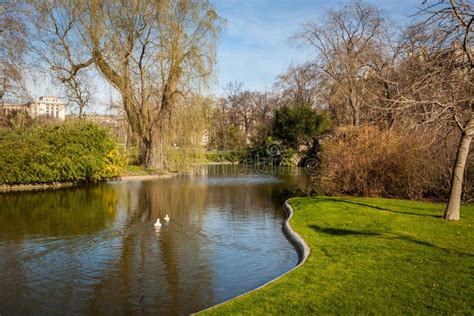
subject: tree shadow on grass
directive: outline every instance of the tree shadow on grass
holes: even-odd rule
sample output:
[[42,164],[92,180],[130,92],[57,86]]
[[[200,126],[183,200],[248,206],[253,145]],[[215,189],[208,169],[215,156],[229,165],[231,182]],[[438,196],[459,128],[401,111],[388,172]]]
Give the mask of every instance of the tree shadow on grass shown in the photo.
[[316,231],[322,233],[335,236],[347,236],[351,235],[360,236],[378,236],[383,234],[372,232],[364,232],[346,229],[338,228],[322,227],[314,224],[309,227]]
[[453,253],[462,256],[474,257],[474,255],[469,253],[459,251],[438,246],[431,243],[416,239],[410,236],[401,235],[393,233],[385,233],[365,231],[360,231],[348,229],[339,228],[323,227],[313,224],[308,226],[317,232],[333,236],[377,236],[381,238],[388,239],[396,239],[411,242],[420,245],[438,249],[449,253]]
[[362,206],[366,207],[383,211],[386,211],[394,213],[401,214],[419,216],[438,218],[442,218],[442,215],[423,214],[411,212],[407,212],[394,210],[364,203],[339,199],[324,197],[320,197],[319,200],[327,201],[331,202],[340,203],[350,204],[355,205]]

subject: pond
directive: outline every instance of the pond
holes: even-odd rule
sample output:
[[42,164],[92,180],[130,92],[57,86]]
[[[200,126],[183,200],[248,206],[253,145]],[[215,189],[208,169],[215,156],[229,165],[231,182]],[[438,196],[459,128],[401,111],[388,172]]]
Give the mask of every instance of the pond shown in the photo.
[[[287,271],[297,264],[297,253],[282,232],[283,215],[281,193],[286,188],[307,185],[307,180],[298,169],[285,172],[256,172],[254,168],[231,165],[212,165],[199,168],[192,174],[165,179],[122,181],[57,190],[0,194],[0,315],[85,313],[120,314],[130,313],[189,314],[216,304],[257,287]],[[161,218],[162,227],[156,230],[153,224],[157,218]],[[162,220],[167,213],[170,218],[169,222]]]

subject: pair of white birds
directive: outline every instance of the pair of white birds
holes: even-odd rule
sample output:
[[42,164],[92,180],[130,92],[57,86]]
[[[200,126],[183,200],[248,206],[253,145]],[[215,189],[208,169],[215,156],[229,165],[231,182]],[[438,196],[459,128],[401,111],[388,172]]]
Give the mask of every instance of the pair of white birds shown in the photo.
[[[155,227],[161,227],[162,225],[160,221],[160,218],[157,218],[156,222],[154,224]],[[170,219],[167,213],[166,216],[164,218],[165,221],[168,222],[169,222]]]

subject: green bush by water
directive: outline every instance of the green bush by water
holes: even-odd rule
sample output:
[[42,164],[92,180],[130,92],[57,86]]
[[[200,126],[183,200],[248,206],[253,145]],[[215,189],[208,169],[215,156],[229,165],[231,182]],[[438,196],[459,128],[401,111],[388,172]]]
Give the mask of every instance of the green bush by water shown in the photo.
[[226,151],[212,150],[214,151],[209,151],[205,153],[205,156],[208,162],[237,162],[242,159],[243,154],[236,151]]
[[0,184],[32,184],[62,182],[95,182],[119,176],[125,165],[125,159],[119,154],[114,140],[106,130],[92,123],[80,122],[74,122],[60,124],[48,125],[21,130],[0,129]]

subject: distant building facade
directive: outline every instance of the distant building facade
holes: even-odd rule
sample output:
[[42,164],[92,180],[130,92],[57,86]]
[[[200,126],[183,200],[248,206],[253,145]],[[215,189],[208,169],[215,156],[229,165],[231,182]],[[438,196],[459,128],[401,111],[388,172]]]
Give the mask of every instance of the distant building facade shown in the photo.
[[46,117],[61,120],[65,120],[65,104],[60,98],[53,96],[41,96],[38,101],[32,101],[22,104],[13,104],[5,103],[0,110],[4,116],[5,115],[15,112],[23,112],[28,114],[31,118]]

